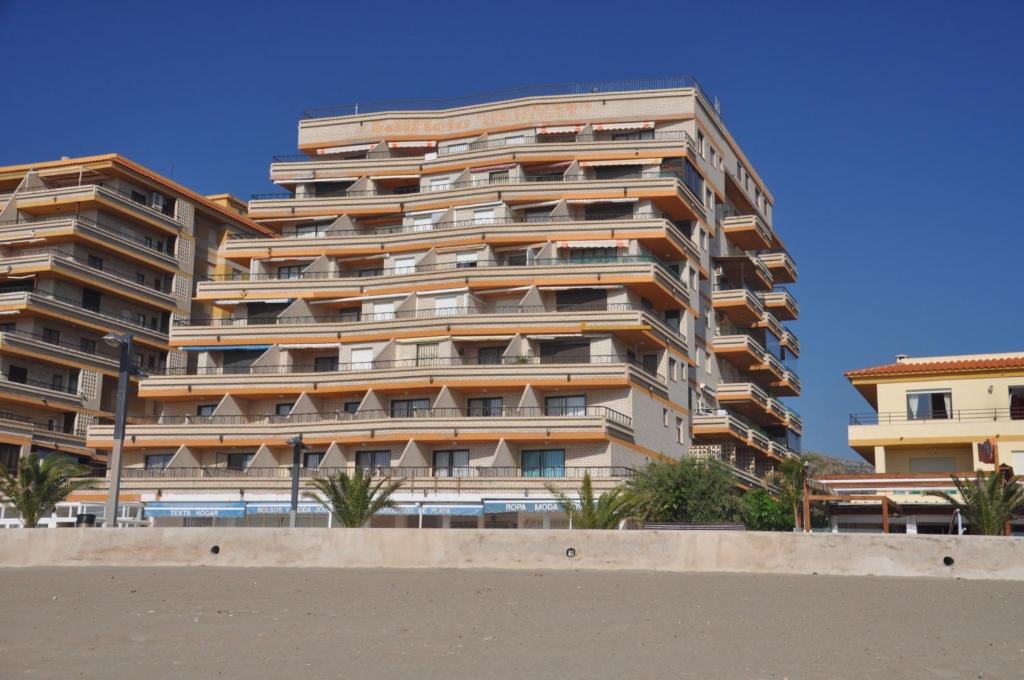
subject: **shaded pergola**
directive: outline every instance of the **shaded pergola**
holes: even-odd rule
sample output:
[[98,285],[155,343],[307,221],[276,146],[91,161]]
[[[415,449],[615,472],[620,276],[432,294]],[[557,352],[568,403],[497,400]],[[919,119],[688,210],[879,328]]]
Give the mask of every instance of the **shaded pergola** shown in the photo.
[[805,493],[803,497],[803,532],[809,532],[811,523],[811,509],[813,504],[817,503],[826,507],[841,504],[854,504],[863,505],[876,504],[880,505],[883,533],[890,534],[890,516],[904,514],[900,505],[887,496],[881,495],[840,495],[832,493],[821,493],[817,494]]

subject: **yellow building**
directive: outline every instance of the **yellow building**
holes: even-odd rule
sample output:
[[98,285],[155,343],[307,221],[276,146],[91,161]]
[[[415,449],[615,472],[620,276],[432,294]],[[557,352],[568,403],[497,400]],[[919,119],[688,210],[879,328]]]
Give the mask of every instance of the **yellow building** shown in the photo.
[[[827,475],[820,480],[835,492],[850,495],[873,495],[889,497],[900,516],[893,519],[893,527],[910,531],[946,531],[951,525],[951,510],[941,499],[925,496],[926,491],[935,489],[954,490],[949,476],[972,477],[976,470],[992,471],[999,465],[1010,465],[1019,473],[1024,472],[1024,353],[909,358],[901,355],[895,363],[847,372],[846,376],[874,410],[850,415],[849,445],[875,467],[876,475]],[[876,528],[880,521],[877,503],[865,508],[846,503],[835,513],[842,528]],[[990,457],[985,442],[994,443]]]
[[[293,437],[303,436],[302,466],[307,477],[360,467],[407,478],[397,514],[374,521],[389,526],[552,526],[563,519],[545,484],[574,490],[588,472],[600,490],[620,483],[646,462],[695,455],[718,458],[732,468],[740,485],[756,485],[799,444],[800,418],[781,401],[801,391],[792,364],[800,344],[782,322],[796,319],[799,306],[781,284],[796,281],[796,269],[772,224],[772,196],[695,82],[601,85],[441,109],[382,110],[371,105],[308,115],[299,124],[300,157],[275,160],[269,173],[283,193],[253,197],[248,214],[276,236],[236,235],[221,244],[218,269],[199,281],[195,298],[211,310],[175,319],[169,343],[190,359],[142,381],[139,394],[160,410],[127,428],[125,487],[154,502],[150,515],[168,522],[278,522],[288,493]],[[90,429],[90,444],[107,450],[113,430],[101,424]]]
[[[113,417],[120,352],[102,341],[106,333],[131,334],[135,339],[135,362],[143,371],[158,372],[184,364],[185,354],[169,347],[168,336],[172,318],[193,314],[194,278],[210,273],[222,235],[229,232],[255,234],[268,232],[244,216],[244,205],[228,196],[205,198],[118,154],[0,167],[0,463],[12,468],[21,454],[58,452],[101,466],[105,457],[86,445],[86,432],[92,422]],[[151,412],[133,395],[129,411],[134,418]]]

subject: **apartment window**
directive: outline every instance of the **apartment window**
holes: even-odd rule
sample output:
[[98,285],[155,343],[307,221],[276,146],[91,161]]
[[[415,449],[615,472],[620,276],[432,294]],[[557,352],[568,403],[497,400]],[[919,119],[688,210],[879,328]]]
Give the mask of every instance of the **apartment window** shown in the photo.
[[478,254],[477,252],[470,252],[466,253],[456,253],[456,267],[460,269],[467,268],[474,268],[477,266]]
[[372,268],[366,268],[358,270],[358,277],[362,278],[382,276],[383,274],[383,269],[379,267],[374,267]]
[[135,313],[135,323],[140,326],[144,328],[146,325],[146,315],[142,313]]
[[435,217],[431,215],[426,215],[424,216],[415,216],[413,219],[413,231],[416,232],[429,231],[434,229]]
[[395,317],[395,302],[387,302],[385,303],[375,303],[373,306],[373,314],[375,320],[393,320]]
[[425,343],[416,345],[416,366],[432,366],[437,364],[439,343]]
[[678,364],[676,360],[672,358],[669,358],[669,376],[672,381],[678,381]]
[[82,290],[82,307],[87,310],[98,312],[100,311],[101,295],[98,291],[92,289],[86,288]]
[[151,454],[144,457],[144,466],[146,470],[161,470],[166,469],[174,454]]
[[495,210],[492,208],[488,209],[476,210],[473,213],[473,220],[474,224],[492,224],[495,220]]
[[664,320],[668,326],[677,332],[679,332],[681,327],[681,319],[679,310],[666,310],[664,313]]
[[705,186],[704,191],[704,205],[711,210],[714,206],[714,198],[713,193],[709,187]]
[[43,328],[43,341],[50,344],[59,345],[61,341],[61,332],[58,330],[50,328]]
[[439,297],[435,299],[435,312],[436,316],[452,316],[458,314],[458,307],[459,297]]
[[205,404],[203,405],[197,405],[196,410],[196,415],[200,417],[209,417],[213,416],[217,405],[215,404]]
[[306,452],[303,456],[303,468],[308,469],[317,469],[320,465],[324,457],[324,452]]
[[[1009,388],[1010,404],[1009,402],[1010,418],[1014,420],[1024,420],[1024,386],[1015,386]],[[1015,465],[1015,471],[1017,466]]]
[[369,450],[367,451],[356,451],[356,466],[363,469],[365,471],[391,467],[391,450]]
[[92,255],[88,255],[88,262],[89,266],[95,269],[99,270],[103,270],[103,259],[99,257]]
[[406,418],[427,415],[430,409],[430,403],[428,398],[417,398],[411,399],[392,400],[390,404],[390,414],[392,418]]
[[504,138],[504,143],[507,145],[521,145],[525,143],[525,139],[524,135],[515,135]]
[[469,450],[438,450],[433,452],[433,476],[438,477],[460,477],[467,476],[469,472]]
[[501,416],[503,408],[503,397],[484,397],[482,398],[471,398],[467,400],[467,415],[471,417],[497,417]]
[[344,403],[343,409],[344,413],[349,414],[353,414],[357,413],[361,402],[357,401],[349,401]]
[[135,275],[136,282],[141,285],[145,285],[146,278],[144,273],[138,271]]
[[543,449],[541,450],[524,450],[521,454],[521,471],[523,477],[561,477],[565,475],[564,469],[565,465],[565,449]]
[[278,416],[284,417],[289,415],[294,405],[294,402],[287,402],[285,403],[277,403],[275,406],[275,414]]
[[451,186],[450,178],[446,177],[442,178],[434,178],[430,180],[430,190],[431,192],[448,190]]
[[146,204],[147,202],[145,194],[132,190],[131,193],[131,200],[137,203],[142,204]]
[[17,330],[15,322],[7,322],[0,324],[0,332],[14,332]]
[[924,391],[907,393],[907,417],[911,420],[942,419],[952,419],[952,404],[951,391],[945,390],[943,391]]
[[314,360],[314,372],[332,372],[338,370],[338,357],[334,356],[329,356],[327,357],[316,357]]
[[351,370],[368,370],[372,368],[372,364],[373,348],[353,348],[351,355]]
[[64,376],[60,374],[53,374],[51,382],[51,389],[55,391],[64,391]]
[[469,146],[469,142],[461,142],[457,143],[454,143],[444,147],[444,151],[449,154],[456,153],[464,152],[468,150]]
[[8,379],[10,382],[21,383],[27,383],[28,377],[28,372],[26,368],[12,364],[8,368]]
[[663,419],[662,417],[664,427],[668,427],[669,425],[669,411],[666,407],[662,409],[663,413]]
[[498,171],[493,171],[488,173],[488,178],[487,180],[489,184],[503,184],[509,182],[510,175],[508,170],[502,170]]
[[684,444],[684,420],[680,417],[675,417],[675,426],[677,439],[677,443]]
[[393,272],[397,275],[412,273],[416,270],[414,257],[405,257],[401,258],[395,258]]
[[252,461],[254,457],[254,453],[231,453],[227,454],[221,454],[221,460],[225,462],[227,469],[235,471],[245,471]]
[[659,357],[657,354],[645,354],[643,357],[643,363],[642,363],[644,371],[652,375],[658,375]]
[[705,135],[701,131],[697,131],[697,147],[698,151],[701,156],[706,158],[706,147],[707,147]]
[[585,395],[568,395],[564,396],[553,396],[545,398],[545,415],[550,416],[585,416],[587,407]]
[[90,339],[84,338],[80,339],[79,347],[81,351],[87,353],[94,354],[96,353],[97,345],[96,341]]
[[502,355],[503,351],[501,347],[482,347],[478,349],[478,359],[477,363],[483,365],[496,365],[502,363]]
[[612,141],[645,141],[655,139],[655,130],[641,130],[641,131],[614,133],[611,137]]
[[303,265],[290,265],[288,266],[282,266],[277,268],[276,274],[278,279],[297,279],[301,278],[303,268]]

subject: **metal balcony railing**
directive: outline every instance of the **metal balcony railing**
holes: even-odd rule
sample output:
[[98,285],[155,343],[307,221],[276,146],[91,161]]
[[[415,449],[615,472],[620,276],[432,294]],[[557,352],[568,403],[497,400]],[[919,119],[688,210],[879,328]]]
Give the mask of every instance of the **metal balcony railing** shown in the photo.
[[0,331],[0,338],[7,336],[24,339],[28,341],[37,342],[44,346],[49,345],[87,354],[113,359],[119,358],[119,350],[111,347],[98,339],[94,342],[94,346],[84,347],[81,343],[77,344],[65,342],[58,337],[51,335],[36,333],[16,329]]
[[107,266],[101,261],[95,261],[80,257],[58,248],[47,248],[42,255],[48,254],[57,259],[74,263],[120,280],[129,285],[167,294],[171,292],[172,286],[170,280],[156,279],[151,271],[149,280],[159,281],[159,286],[154,286],[138,280],[135,274]]
[[420,185],[354,190],[346,190],[344,194],[328,196],[297,196],[290,192],[276,192],[252,194],[251,200],[330,199],[352,197],[390,196],[422,193],[426,194],[492,186],[502,186],[535,183],[586,182],[598,182],[603,183],[635,180],[675,179],[685,187],[684,178],[679,173],[668,171],[650,171],[638,173],[632,177],[622,177],[610,179],[601,179],[583,174],[565,175],[559,174],[530,176],[526,175],[440,183],[429,185]]
[[471,262],[450,262],[430,264],[417,264],[384,268],[336,272],[301,272],[294,274],[235,272],[234,273],[209,275],[201,279],[205,281],[264,281],[362,279],[388,276],[483,268],[510,268],[564,266],[587,266],[617,264],[653,264],[685,289],[687,284],[669,266],[658,257],[650,255],[617,255],[604,257],[575,257],[539,258],[523,263],[515,264],[499,260],[475,260]]
[[[460,307],[408,310],[398,310],[391,312],[361,313],[347,318],[339,312],[334,315],[294,316],[247,318],[230,318],[196,317],[175,319],[174,325],[183,327],[202,326],[228,327],[258,325],[295,325],[327,323],[371,322],[410,319],[424,319],[484,315],[554,314],[600,312],[649,312],[654,317],[654,310],[646,305],[633,303],[606,303],[602,304],[558,305],[551,306],[535,305],[514,306],[485,309],[464,306]],[[672,329],[676,334],[681,334],[680,329]]]
[[117,323],[126,324],[152,333],[167,334],[167,328],[153,328],[127,315],[129,313],[118,314],[97,308],[91,308],[83,305],[82,301],[42,291],[13,291],[26,294],[30,301],[34,297],[55,302],[73,307],[77,310],[90,314],[99,316]]
[[359,411],[354,413],[342,411],[318,413],[306,413],[283,415],[271,414],[215,415],[208,416],[178,415],[144,416],[133,419],[135,424],[180,425],[253,425],[375,421],[397,419],[440,419],[489,418],[536,418],[540,417],[563,418],[602,418],[631,428],[631,417],[605,406],[525,407],[490,407],[464,409],[443,407],[435,408],[403,408],[387,410],[382,409]]
[[38,218],[26,219],[0,220],[0,229],[10,226],[43,227],[48,223],[59,221],[69,221],[74,225],[78,224],[103,230],[129,241],[154,251],[173,260],[175,256],[159,237],[147,239],[124,229],[105,223],[96,221],[80,215],[61,215],[57,214]]
[[946,422],[976,422],[1017,420],[1024,421],[1024,407],[1014,407],[1010,408],[966,409],[935,410],[924,416],[913,415],[905,411],[870,413],[854,413],[849,415],[849,425],[879,425],[899,423],[927,423],[932,424]]
[[12,379],[8,373],[0,373],[0,383],[21,384],[65,394],[73,395],[77,395],[78,384],[74,382],[70,382],[66,385],[61,380],[59,383],[42,381],[27,378]]
[[413,110],[418,111],[453,108],[497,102],[503,100],[530,97],[632,92],[650,90],[694,88],[703,96],[712,111],[717,110],[711,105],[713,101],[705,92],[697,80],[691,76],[678,76],[667,78],[622,80],[532,85],[453,98],[431,98],[404,100],[383,100],[309,109],[302,112],[305,119],[355,115],[387,111]]
[[[493,226],[536,224],[623,222],[662,220],[671,225],[673,230],[681,239],[692,240],[675,223],[652,214],[643,213],[622,217],[593,217],[575,218],[567,216],[543,216],[465,219],[432,223],[428,225],[409,224],[340,230],[331,229],[327,226],[312,228],[287,228],[281,231],[280,238],[322,238],[331,236],[376,235],[383,235],[407,233],[418,233],[427,234],[431,232],[476,227],[483,229]],[[230,233],[227,240],[267,240],[264,236],[241,233]]]
[[[588,474],[593,478],[629,479],[635,476],[635,469],[624,466],[569,466],[519,467],[505,466],[490,467],[470,466],[401,467],[375,466],[363,468],[363,474],[374,477],[388,475],[394,478],[419,478],[423,477],[484,479],[489,478],[523,478],[554,477],[570,479],[581,479]],[[216,479],[290,480],[292,475],[291,467],[229,467],[216,466],[147,468],[122,468],[122,479],[131,480],[141,479],[190,480],[207,478]],[[337,467],[300,468],[300,477],[308,479],[334,476],[342,472],[352,475],[356,467]],[[551,475],[539,474],[543,471],[560,473]]]
[[[461,356],[383,360],[375,360],[367,362],[341,363],[307,363],[234,366],[175,367],[165,369],[162,375],[172,376],[233,375],[261,375],[310,373],[340,375],[354,372],[416,368],[447,367],[463,366],[467,368],[550,365],[591,365],[626,364],[642,371],[661,382],[665,382],[665,377],[656,371],[652,371],[640,361],[617,355],[593,355],[583,354],[579,356],[564,356],[552,357],[528,355],[499,357],[499,361],[468,363]],[[147,375],[155,375],[154,371],[148,370]]]

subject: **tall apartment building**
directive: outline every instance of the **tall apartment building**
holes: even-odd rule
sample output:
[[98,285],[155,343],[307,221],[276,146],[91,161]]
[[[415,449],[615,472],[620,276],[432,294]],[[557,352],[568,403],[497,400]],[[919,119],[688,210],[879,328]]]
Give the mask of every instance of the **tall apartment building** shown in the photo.
[[[135,337],[136,362],[144,371],[156,373],[184,365],[185,354],[169,347],[168,334],[172,317],[193,315],[194,278],[208,274],[216,261],[219,243],[225,232],[256,234],[268,231],[244,217],[244,205],[226,196],[205,198],[119,155],[109,155],[0,167],[0,462],[12,468],[20,454],[59,452],[100,466],[104,457],[86,445],[87,427],[98,419],[113,418],[120,352],[103,341],[105,333],[130,334]],[[129,415],[136,417],[149,413],[133,391]]]
[[[872,412],[850,414],[849,445],[875,468],[875,474],[835,474],[822,476],[819,481],[837,498],[830,501],[835,531],[872,531],[887,530],[911,533],[945,533],[955,528],[951,507],[941,499],[925,494],[933,489],[956,493],[951,477],[973,478],[977,470],[990,471],[1001,465],[1010,465],[1017,474],[1024,473],[1024,353],[915,357],[899,356],[894,363],[849,371],[845,376],[872,407]],[[1024,519],[1013,523],[1016,532],[1024,532]]]
[[[602,86],[440,109],[356,110],[315,114],[299,121],[300,157],[275,161],[269,172],[284,193],[253,197],[248,215],[277,234],[273,239],[239,234],[223,242],[218,270],[198,282],[196,298],[213,312],[175,320],[170,343],[190,360],[142,381],[139,394],[160,404],[160,413],[128,428],[126,486],[159,501],[150,516],[259,523],[284,515],[294,438],[301,434],[306,477],[359,467],[407,478],[396,514],[373,520],[387,526],[550,526],[562,520],[545,483],[574,491],[587,471],[600,489],[617,484],[646,462],[694,455],[718,458],[731,467],[741,485],[756,485],[799,444],[800,418],[778,398],[800,394],[791,364],[799,344],[782,322],[797,318],[798,306],[781,284],[796,280],[796,268],[772,225],[773,198],[696,83],[689,81],[640,86]],[[111,446],[111,427],[92,428],[89,442],[103,449]]]

